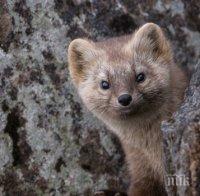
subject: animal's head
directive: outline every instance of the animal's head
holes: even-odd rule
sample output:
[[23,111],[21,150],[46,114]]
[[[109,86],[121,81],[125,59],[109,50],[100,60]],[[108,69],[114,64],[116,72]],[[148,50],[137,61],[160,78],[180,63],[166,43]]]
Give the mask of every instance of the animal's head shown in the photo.
[[69,68],[72,79],[83,101],[88,108],[90,110],[99,117],[114,118],[120,118],[141,114],[148,111],[158,109],[165,103],[170,90],[170,67],[173,63],[171,51],[169,44],[160,28],[156,25],[152,23],[147,23],[133,34],[128,36],[116,38],[97,43],[84,39],[76,39],[69,44],[68,54]]

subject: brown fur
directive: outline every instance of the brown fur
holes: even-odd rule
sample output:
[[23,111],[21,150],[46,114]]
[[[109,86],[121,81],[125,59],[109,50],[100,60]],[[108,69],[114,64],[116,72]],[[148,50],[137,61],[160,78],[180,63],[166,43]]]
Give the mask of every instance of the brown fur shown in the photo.
[[[132,35],[114,38],[101,42],[95,43],[91,41],[81,39],[77,39],[71,42],[68,50],[69,70],[75,85],[83,101],[90,111],[91,111],[109,127],[119,137],[124,148],[132,180],[129,192],[129,196],[158,195],[164,195],[164,178],[162,160],[162,134],[160,130],[161,121],[169,117],[177,108],[180,104],[187,84],[187,80],[183,72],[178,66],[174,64],[170,45],[159,26],[152,23],[147,23],[138,30]],[[126,111],[117,102],[117,97],[123,93],[128,93],[132,95],[133,103]],[[135,82],[136,73],[144,72],[146,76],[146,80],[139,84]],[[101,80],[107,80],[111,86],[109,90],[102,90],[100,87]]]

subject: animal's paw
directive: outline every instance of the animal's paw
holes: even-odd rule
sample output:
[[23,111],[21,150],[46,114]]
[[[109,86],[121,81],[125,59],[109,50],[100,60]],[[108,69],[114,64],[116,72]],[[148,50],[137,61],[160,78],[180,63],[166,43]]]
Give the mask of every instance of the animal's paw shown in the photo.
[[127,196],[127,194],[122,192],[107,190],[101,190],[96,192],[95,191],[94,196]]

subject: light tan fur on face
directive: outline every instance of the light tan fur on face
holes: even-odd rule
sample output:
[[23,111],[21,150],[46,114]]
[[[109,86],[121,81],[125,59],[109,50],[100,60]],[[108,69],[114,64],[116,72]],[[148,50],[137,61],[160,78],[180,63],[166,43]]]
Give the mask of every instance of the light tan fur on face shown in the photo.
[[[101,42],[94,42],[82,39],[77,39],[71,42],[68,51],[69,70],[72,78],[84,103],[88,108],[92,112],[108,126],[120,139],[126,154],[132,181],[129,193],[130,196],[165,194],[163,187],[163,181],[162,150],[161,146],[162,140],[162,135],[160,129],[161,120],[168,118],[177,108],[180,104],[187,84],[187,80],[181,69],[174,63],[170,45],[160,27],[152,23],[147,23],[137,30],[134,34],[126,36],[114,38]],[[133,101],[126,112],[119,104],[117,100],[120,95],[126,93],[132,95]],[[104,91],[99,87],[102,80],[110,82],[110,89]],[[136,74],[145,73],[146,79],[141,83],[136,83]]]

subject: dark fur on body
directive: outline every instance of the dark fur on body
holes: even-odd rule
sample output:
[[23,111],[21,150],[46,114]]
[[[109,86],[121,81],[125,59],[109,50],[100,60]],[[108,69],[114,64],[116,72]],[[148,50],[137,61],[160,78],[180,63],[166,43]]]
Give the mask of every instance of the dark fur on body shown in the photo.
[[[147,23],[131,35],[111,39],[101,42],[94,42],[82,39],[77,39],[71,42],[68,50],[69,70],[74,83],[84,103],[88,108],[92,112],[108,126],[119,138],[124,149],[131,176],[131,185],[129,191],[129,196],[140,196],[147,195],[152,196],[165,194],[164,187],[164,175],[162,161],[162,134],[160,130],[161,121],[168,118],[177,108],[180,104],[187,84],[187,80],[182,70],[174,63],[170,45],[159,26],[152,23]],[[125,93],[131,94],[133,100],[129,106],[123,108],[117,101],[119,96]],[[100,87],[100,83],[103,79],[110,83],[110,89],[104,91]],[[146,77],[144,82],[140,83],[136,83],[136,75],[140,73],[144,73]]]

